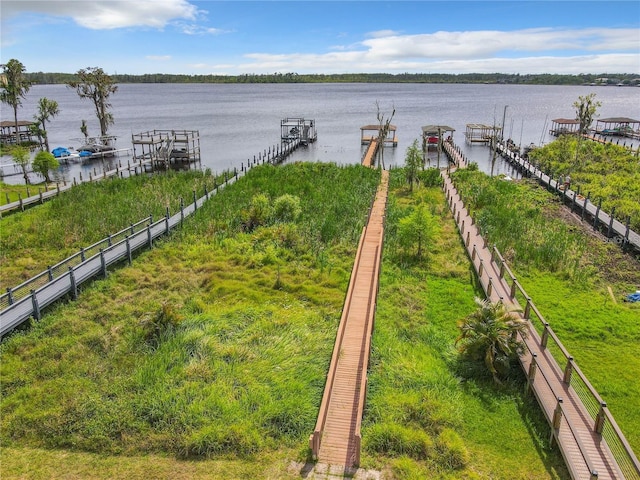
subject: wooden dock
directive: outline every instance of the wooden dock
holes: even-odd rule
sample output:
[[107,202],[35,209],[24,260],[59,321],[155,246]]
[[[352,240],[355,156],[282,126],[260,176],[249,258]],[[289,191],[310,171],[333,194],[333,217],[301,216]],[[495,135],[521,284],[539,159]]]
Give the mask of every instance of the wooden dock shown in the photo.
[[369,141],[367,149],[364,156],[363,155],[362,166],[373,167],[375,162],[375,157],[378,151],[379,144],[377,136]]
[[360,429],[366,393],[367,372],[375,312],[384,228],[384,219],[387,197],[389,172],[383,169],[382,178],[368,220],[361,236],[340,322],[316,426],[310,438],[310,446],[314,458],[323,463],[350,468],[360,464],[361,434]]
[[640,463],[610,413],[605,403],[588,381],[573,359],[512,273],[497,250],[488,247],[470,216],[448,174],[443,171],[443,188],[468,254],[487,297],[493,302],[502,301],[506,305],[520,310],[522,318],[528,320],[528,338],[520,338],[526,345],[525,354],[519,358],[527,379],[527,388],[533,392],[551,428],[551,439],[556,441],[573,479],[640,479]]

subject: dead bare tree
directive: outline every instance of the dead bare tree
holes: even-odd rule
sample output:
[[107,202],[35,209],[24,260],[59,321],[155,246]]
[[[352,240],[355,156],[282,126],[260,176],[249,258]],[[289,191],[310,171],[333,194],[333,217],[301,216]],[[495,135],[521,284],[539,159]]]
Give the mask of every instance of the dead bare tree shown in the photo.
[[379,123],[378,140],[379,144],[378,151],[378,168],[385,169],[384,160],[384,148],[385,140],[389,132],[392,120],[395,114],[395,108],[396,107],[392,106],[392,111],[390,116],[386,120],[384,114],[380,108],[379,101],[378,103],[377,99],[375,103],[377,111],[377,119]]

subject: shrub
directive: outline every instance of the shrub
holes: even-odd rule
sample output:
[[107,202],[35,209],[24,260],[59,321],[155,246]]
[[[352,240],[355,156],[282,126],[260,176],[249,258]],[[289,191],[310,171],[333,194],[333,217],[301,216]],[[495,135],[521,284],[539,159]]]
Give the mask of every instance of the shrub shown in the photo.
[[426,187],[433,187],[440,186],[441,182],[440,170],[436,168],[429,168],[419,172],[418,175],[418,179],[421,184]]
[[300,204],[300,198],[290,194],[287,194],[280,196],[274,201],[273,212],[274,220],[282,222],[293,222],[299,217],[302,211]]
[[271,218],[272,214],[272,209],[269,197],[265,194],[260,193],[254,196],[252,199],[248,209],[242,213],[243,220],[242,221],[242,226],[244,231],[249,232],[253,231],[256,227],[267,225]]

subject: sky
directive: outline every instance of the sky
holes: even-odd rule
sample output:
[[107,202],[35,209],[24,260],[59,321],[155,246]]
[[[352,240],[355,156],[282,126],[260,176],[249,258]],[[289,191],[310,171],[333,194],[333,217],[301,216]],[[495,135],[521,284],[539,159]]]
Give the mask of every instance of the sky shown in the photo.
[[305,1],[81,0],[0,0],[1,34],[0,64],[14,58],[22,62],[28,72],[74,72],[86,67],[99,67],[109,74],[153,74],[228,75],[286,73],[444,73],[581,74],[628,73],[640,75],[640,0],[524,1],[415,1]]

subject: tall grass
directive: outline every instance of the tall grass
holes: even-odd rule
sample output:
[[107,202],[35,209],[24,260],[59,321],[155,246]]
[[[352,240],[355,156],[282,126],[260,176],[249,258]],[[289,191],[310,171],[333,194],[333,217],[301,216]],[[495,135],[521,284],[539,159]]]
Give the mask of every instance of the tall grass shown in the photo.
[[214,177],[208,173],[190,171],[136,176],[123,179],[117,178],[101,182],[81,184],[42,205],[3,218],[0,230],[0,288],[13,287],[81,249],[151,215],[155,218],[165,215],[167,206],[172,214],[179,210],[181,197],[186,205],[192,202],[194,189],[202,196],[206,184],[210,190],[214,183]]
[[[27,331],[15,333],[0,345],[0,379],[2,383],[0,437],[5,447],[61,448],[88,452],[135,455],[154,453],[181,458],[230,459],[251,464],[280,455],[306,460],[308,436],[315,422],[357,242],[379,179],[379,173],[362,167],[295,164],[280,168],[258,167],[211,199],[178,231],[135,259],[132,266],[115,271],[86,289],[75,304],[58,305]],[[289,193],[300,198],[302,211],[296,222],[279,222],[244,233],[240,224],[241,212],[259,192],[273,198]]]

